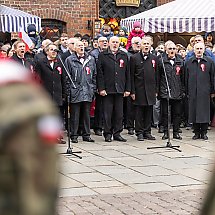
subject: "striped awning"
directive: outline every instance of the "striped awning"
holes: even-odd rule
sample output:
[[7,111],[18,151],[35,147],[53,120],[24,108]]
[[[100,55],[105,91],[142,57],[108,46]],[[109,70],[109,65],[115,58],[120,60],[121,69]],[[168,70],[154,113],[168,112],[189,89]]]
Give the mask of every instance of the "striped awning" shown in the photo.
[[126,26],[130,32],[135,21],[140,21],[144,32],[150,32],[154,33],[159,32],[163,33],[166,32],[172,33],[176,32],[180,33],[185,32],[200,32],[204,31],[209,32],[215,31],[215,23],[214,25],[215,17],[215,0],[176,0],[171,2],[138,14],[127,18],[121,21],[121,26]]
[[2,5],[0,5],[0,32],[19,32],[20,27],[23,27],[26,32],[27,30],[27,26],[30,24],[35,24],[36,28],[36,29],[39,33],[41,29],[41,18],[27,13],[19,10],[15,9]]

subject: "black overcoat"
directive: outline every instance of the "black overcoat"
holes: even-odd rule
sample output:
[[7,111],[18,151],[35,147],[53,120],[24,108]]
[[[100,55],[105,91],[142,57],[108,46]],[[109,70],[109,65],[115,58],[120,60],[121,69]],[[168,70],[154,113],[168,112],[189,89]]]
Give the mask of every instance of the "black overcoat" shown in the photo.
[[99,91],[104,90],[106,90],[107,94],[122,94],[126,91],[130,92],[131,90],[130,75],[130,71],[129,66],[128,57],[126,53],[120,50],[118,51],[116,55],[112,54],[110,50],[109,49],[100,53],[98,57],[97,66],[97,86]]
[[158,59],[155,55],[149,54],[148,55],[148,56],[144,58],[142,51],[140,52],[135,54],[130,57],[130,61],[131,81],[131,94],[135,94],[135,99],[134,104],[137,105],[154,105],[156,101],[156,85],[157,69]]
[[189,111],[189,122],[192,123],[209,123],[210,119],[210,94],[214,93],[214,63],[211,58],[204,56],[198,63],[198,60],[194,57],[190,58],[186,63],[185,68],[186,68],[185,72],[186,88],[186,93],[188,97]]
[[65,97],[68,93],[66,90],[66,81],[67,77],[65,72],[61,63],[58,58],[54,64],[53,69],[51,66],[46,56],[45,58],[41,58],[40,61],[37,61],[35,66],[35,70],[36,72],[39,76],[41,82],[44,87],[52,97],[53,101],[55,101],[58,106],[62,106],[63,104],[63,97]]

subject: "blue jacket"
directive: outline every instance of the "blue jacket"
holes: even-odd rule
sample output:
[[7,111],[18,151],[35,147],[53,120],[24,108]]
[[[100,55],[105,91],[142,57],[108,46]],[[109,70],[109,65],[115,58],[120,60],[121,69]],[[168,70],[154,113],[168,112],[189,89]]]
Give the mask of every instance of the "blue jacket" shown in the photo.
[[[213,53],[212,53],[210,49],[205,49],[204,56],[206,56],[210,57],[213,61],[215,64],[215,57]],[[194,51],[190,51],[189,53],[188,51],[186,58],[185,57],[185,62],[186,62],[191,58],[194,56],[195,56]]]

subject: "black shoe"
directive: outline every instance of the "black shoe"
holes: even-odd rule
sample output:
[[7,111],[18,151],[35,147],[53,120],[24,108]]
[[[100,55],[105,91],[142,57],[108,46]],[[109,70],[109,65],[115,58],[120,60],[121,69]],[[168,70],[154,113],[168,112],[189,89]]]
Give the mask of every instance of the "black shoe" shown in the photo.
[[107,135],[105,138],[105,142],[112,142],[111,135]]
[[153,123],[152,122],[151,127],[156,128],[158,127],[158,125]]
[[113,139],[117,141],[124,142],[128,141],[127,140],[121,136],[119,135],[120,136],[115,136]]
[[76,138],[71,138],[72,143],[78,143],[78,139]]
[[56,140],[58,141],[58,144],[66,144],[66,141],[60,138],[61,139]]
[[95,135],[100,136],[102,136],[102,131],[98,130],[94,130]]
[[137,140],[140,141],[144,141],[144,138],[142,134],[138,134],[140,135],[137,135]]
[[83,141],[88,142],[95,142],[95,140],[94,140],[90,137],[83,137]]
[[146,134],[142,136],[145,138],[143,139],[152,140],[156,140],[156,138],[150,134]]
[[176,139],[182,140],[182,137],[178,134],[180,133],[173,133],[173,138]]
[[193,140],[200,139],[200,134],[195,134],[192,138]]
[[182,131],[179,127],[178,132],[178,133],[182,133]]
[[202,134],[201,137],[201,139],[206,140],[208,140],[208,138],[207,134]]
[[158,133],[164,133],[164,127],[162,126],[160,126],[158,130]]
[[130,135],[134,135],[134,129],[133,128],[129,128],[128,131],[129,136]]
[[164,140],[169,138],[168,133],[164,132],[164,134],[162,138],[162,140]]

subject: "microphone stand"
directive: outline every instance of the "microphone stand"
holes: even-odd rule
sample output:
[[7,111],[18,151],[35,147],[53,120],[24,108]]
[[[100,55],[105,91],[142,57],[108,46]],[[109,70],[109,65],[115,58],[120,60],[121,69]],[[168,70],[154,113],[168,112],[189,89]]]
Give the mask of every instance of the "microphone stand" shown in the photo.
[[[69,106],[70,100],[68,95],[67,100],[67,111],[68,115],[67,120],[67,129],[68,143],[68,147],[66,152],[65,153],[61,153],[61,154],[70,155],[74,155],[74,156],[79,158],[82,159],[82,157],[76,154],[82,153],[82,151],[75,151],[74,153],[73,148],[71,145],[70,138],[70,110]],[[66,71],[68,77],[70,81],[74,88],[76,88],[76,87],[72,79],[70,74],[65,66],[65,65],[62,60],[61,56],[58,53],[58,58],[63,66],[65,71]]]
[[164,65],[162,53],[160,54],[163,68],[166,82],[167,86],[167,110],[168,114],[167,123],[167,129],[168,137],[166,146],[151,147],[147,147],[147,149],[153,149],[166,148],[170,148],[180,152],[183,152],[179,149],[177,149],[181,146],[177,145],[173,145],[171,144],[170,133],[170,112],[169,114],[170,108],[170,101],[169,103],[171,96],[170,89],[168,80],[166,70]]

